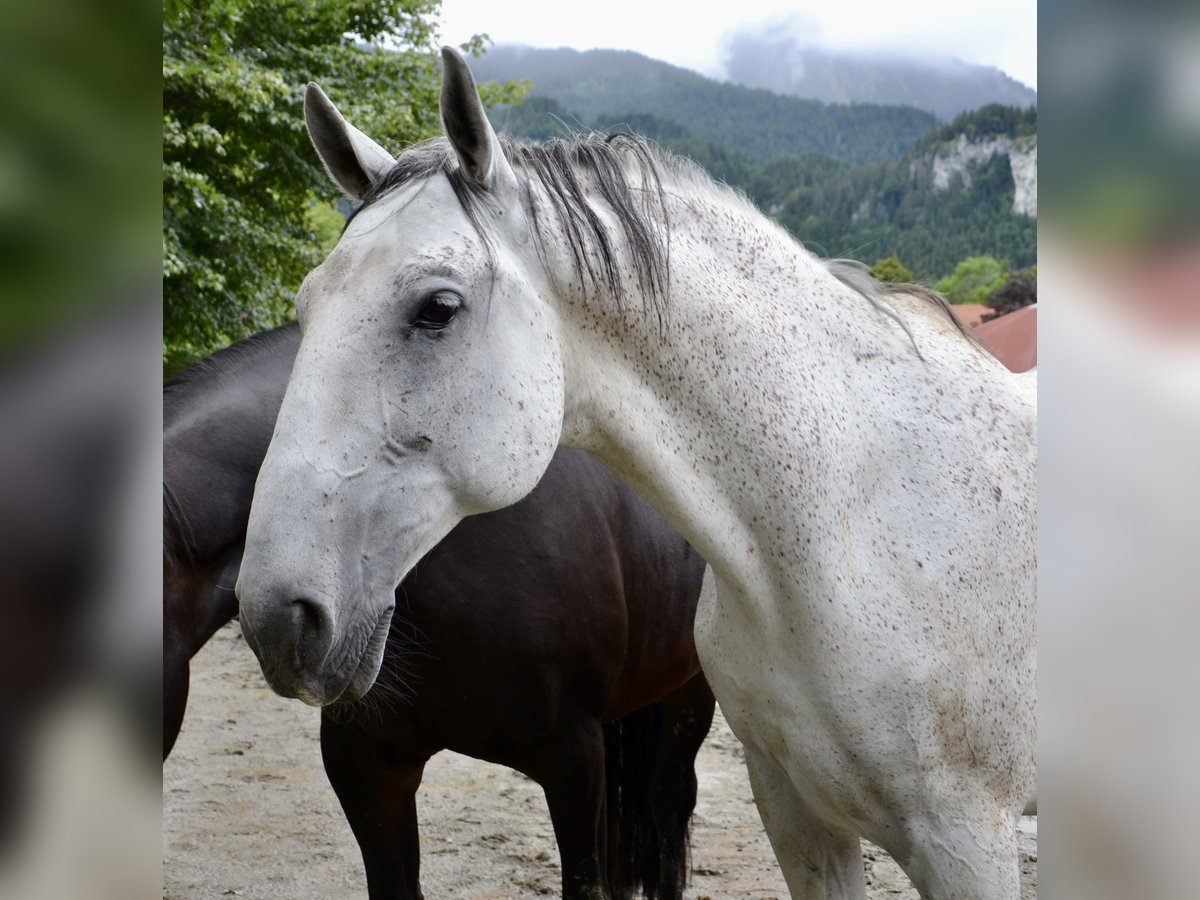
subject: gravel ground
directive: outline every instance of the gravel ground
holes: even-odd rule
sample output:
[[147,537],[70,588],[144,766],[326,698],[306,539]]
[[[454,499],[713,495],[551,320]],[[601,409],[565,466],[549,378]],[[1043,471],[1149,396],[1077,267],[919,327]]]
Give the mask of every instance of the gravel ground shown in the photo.
[[[163,896],[172,900],[235,897],[267,899],[366,897],[358,848],[322,769],[318,743],[319,712],[298,702],[281,699],[268,689],[235,621],[218,633],[193,661],[191,698],[184,729],[163,771]],[[480,900],[559,894],[560,883],[557,852],[541,788],[517,772],[447,752],[430,760],[418,799],[422,836],[422,883],[426,897]],[[752,801],[740,745],[719,715],[698,759],[699,797],[692,832],[692,869],[687,898],[786,898],[786,888]],[[894,862],[880,849],[864,843],[869,898],[917,900],[917,894]],[[1021,822],[1022,900],[1036,898],[1036,819]]]

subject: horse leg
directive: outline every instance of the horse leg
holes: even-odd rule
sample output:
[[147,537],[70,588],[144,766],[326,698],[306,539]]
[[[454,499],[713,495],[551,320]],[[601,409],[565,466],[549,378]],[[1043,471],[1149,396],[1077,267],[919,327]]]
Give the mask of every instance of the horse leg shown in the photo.
[[337,723],[324,714],[321,725],[321,747],[325,770],[359,845],[365,867],[369,897],[373,900],[395,899],[422,900],[419,880],[420,855],[416,797],[428,755],[407,755],[368,735],[352,724]]
[[832,829],[815,814],[799,794],[786,772],[761,752],[746,745],[746,760],[753,794],[766,831],[792,897],[798,900],[866,900],[865,876],[860,838],[856,835]]
[[682,900],[687,879],[688,828],[697,797],[696,757],[710,729],[714,713],[715,699],[703,675],[698,674],[662,701],[662,739],[656,760],[651,790],[654,821],[659,850],[658,884],[645,887],[647,900]]
[[973,804],[962,798],[943,798],[948,802],[938,802],[934,806],[942,812],[907,817],[906,823],[907,855],[901,847],[893,854],[925,900],[1017,900],[1020,895],[1020,868],[1015,825],[1012,816],[1004,812],[996,802],[987,800]]
[[162,679],[163,693],[163,716],[162,720],[163,762],[167,759],[181,729],[189,693],[190,671],[189,661],[173,646],[169,646],[164,641],[164,659]]
[[562,867],[562,897],[583,900],[600,900],[609,896],[604,873],[603,843],[605,788],[605,750],[603,730],[598,720],[581,723],[546,746],[533,763],[521,769],[542,786],[554,829]]

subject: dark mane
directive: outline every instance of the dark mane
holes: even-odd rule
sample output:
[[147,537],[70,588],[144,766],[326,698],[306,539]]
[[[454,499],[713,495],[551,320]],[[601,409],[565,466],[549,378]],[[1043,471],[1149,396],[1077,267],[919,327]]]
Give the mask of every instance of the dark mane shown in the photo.
[[[597,190],[618,223],[632,257],[637,290],[661,317],[668,287],[669,225],[660,174],[664,159],[647,141],[632,135],[619,133],[610,135],[594,134],[536,144],[499,137],[503,152],[517,174],[523,208],[539,238],[538,249],[551,240],[550,225],[561,225],[584,293],[609,295],[619,306],[629,291],[620,273],[620,262],[610,230],[586,199],[589,188]],[[355,214],[400,186],[441,173],[447,177],[471,223],[490,252],[491,246],[485,221],[489,213],[484,192],[463,174],[448,142],[442,137],[404,150],[393,168],[370,186]],[[549,201],[549,209],[544,208],[534,182]]]
[[196,391],[240,372],[247,357],[257,356],[259,350],[269,349],[291,330],[297,327],[296,323],[290,322],[274,329],[255,334],[194,363],[186,369],[171,377],[164,385],[163,402],[163,415],[164,427],[170,424],[179,405]]

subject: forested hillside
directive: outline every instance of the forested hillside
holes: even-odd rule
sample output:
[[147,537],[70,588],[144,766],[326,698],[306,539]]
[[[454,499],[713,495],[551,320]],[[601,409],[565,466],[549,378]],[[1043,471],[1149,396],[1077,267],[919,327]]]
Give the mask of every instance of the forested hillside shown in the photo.
[[1036,263],[1036,218],[1014,212],[1015,185],[1009,156],[999,152],[979,162],[967,159],[955,170],[952,163],[960,135],[969,143],[1005,138],[1036,147],[1036,110],[989,106],[931,130],[900,158],[873,165],[852,164],[826,155],[782,156],[769,162],[755,161],[739,151],[702,138],[676,122],[645,113],[606,112],[589,122],[554,100],[534,97],[517,107],[507,107],[492,113],[496,127],[523,138],[544,139],[584,128],[606,130],[611,123],[646,136],[704,166],[712,175],[741,190],[812,250],[824,256],[849,257],[869,263],[895,254],[917,279],[931,282],[951,273],[959,262],[970,257],[992,256],[1018,271]]
[[782,156],[818,153],[855,163],[878,163],[900,155],[937,124],[934,115],[913,107],[866,104],[826,104],[720,82],[630,51],[594,50],[586,52],[499,46],[472,64],[479,80],[531,79],[531,97],[553,99],[580,119],[609,129],[634,112],[684,124],[695,137],[733,148],[748,159],[763,162]]

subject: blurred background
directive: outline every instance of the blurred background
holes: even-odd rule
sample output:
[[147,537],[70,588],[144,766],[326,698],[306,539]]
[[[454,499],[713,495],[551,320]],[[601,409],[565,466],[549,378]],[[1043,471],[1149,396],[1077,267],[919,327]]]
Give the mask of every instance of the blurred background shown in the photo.
[[92,4],[63,0],[31,4],[0,3],[0,339],[0,897],[36,898],[154,896],[162,875],[154,854],[159,838],[160,778],[155,757],[161,714],[160,416],[161,324],[158,151],[159,70],[153,55],[160,11],[144,3]]
[[1053,896],[1182,898],[1200,895],[1194,865],[1200,780],[1194,761],[1200,756],[1200,575],[1196,553],[1200,538],[1200,21],[1195,4],[1074,3],[1057,1],[1039,7],[1044,172],[1039,240],[1039,267],[1045,311],[1040,338],[1040,775],[1039,818],[1045,845],[1038,876]]

